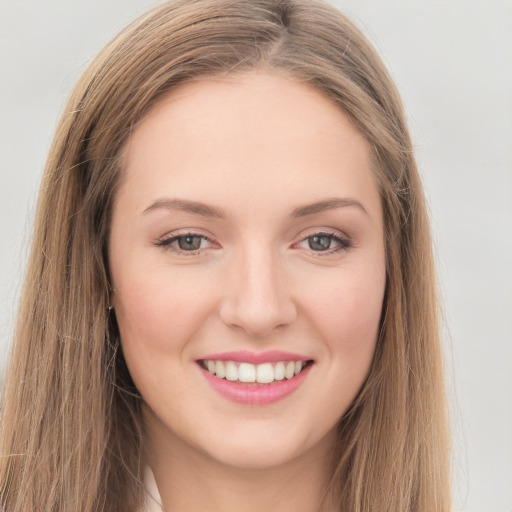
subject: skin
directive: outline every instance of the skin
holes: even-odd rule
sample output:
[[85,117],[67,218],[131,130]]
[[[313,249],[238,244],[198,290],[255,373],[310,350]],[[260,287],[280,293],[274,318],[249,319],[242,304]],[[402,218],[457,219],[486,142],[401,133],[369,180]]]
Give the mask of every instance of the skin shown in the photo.
[[[122,181],[115,199],[109,252],[114,292],[113,299],[124,353],[131,375],[144,400],[143,417],[146,429],[145,449],[166,510],[252,511],[261,510],[317,511],[329,477],[329,455],[335,442],[335,427],[361,388],[370,367],[377,339],[385,285],[385,255],[381,202],[372,171],[369,146],[342,111],[320,93],[298,82],[260,70],[181,85],[159,103],[134,131],[126,147]],[[209,354],[240,350],[256,353],[279,349],[300,354],[315,361],[302,385],[288,397],[269,405],[250,405],[231,402],[210,387],[196,361]],[[222,211],[222,219],[163,205],[162,198],[200,202]],[[300,216],[292,215],[296,208],[334,198],[350,199],[349,203]],[[190,232],[201,236],[199,250],[179,252],[179,239],[164,247],[161,242]],[[312,235],[325,232],[327,250],[311,249]],[[322,509],[329,510],[329,496]]]

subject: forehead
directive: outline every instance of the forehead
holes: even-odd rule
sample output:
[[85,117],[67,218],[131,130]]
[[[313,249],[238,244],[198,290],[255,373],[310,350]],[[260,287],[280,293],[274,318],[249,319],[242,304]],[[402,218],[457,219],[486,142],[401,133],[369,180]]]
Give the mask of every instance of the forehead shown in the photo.
[[[367,196],[378,203],[379,199],[371,167],[371,154],[368,144],[341,109],[317,90],[293,80],[265,72],[252,72],[224,77],[214,77],[179,86],[158,103],[135,129],[128,142],[123,158],[123,188],[128,186],[141,202],[144,195],[194,195],[194,199],[207,200],[214,194],[218,201],[234,205],[250,197],[254,200],[274,197],[282,203],[293,202],[299,194],[301,202],[314,201],[319,196],[329,197],[337,194]],[[269,194],[269,189],[279,189],[280,194]]]

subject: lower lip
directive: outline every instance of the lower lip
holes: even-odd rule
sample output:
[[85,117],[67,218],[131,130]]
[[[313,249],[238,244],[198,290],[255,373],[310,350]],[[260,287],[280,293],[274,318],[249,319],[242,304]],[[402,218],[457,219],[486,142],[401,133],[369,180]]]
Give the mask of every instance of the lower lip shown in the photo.
[[271,384],[256,385],[252,384],[246,384],[230,381],[216,377],[204,369],[200,368],[205,378],[212,388],[230,401],[243,404],[256,405],[263,405],[273,403],[285,398],[296,390],[301,386],[310,370],[313,365],[311,363],[298,374],[289,380],[275,381]]

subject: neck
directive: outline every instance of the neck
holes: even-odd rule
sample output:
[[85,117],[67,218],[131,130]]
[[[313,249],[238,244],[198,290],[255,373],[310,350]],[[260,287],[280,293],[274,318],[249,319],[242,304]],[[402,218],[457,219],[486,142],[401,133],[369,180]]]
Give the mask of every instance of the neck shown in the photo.
[[177,443],[160,444],[147,443],[147,459],[153,471],[160,494],[164,512],[188,512],[206,509],[210,512],[254,512],[262,510],[278,510],[282,512],[332,512],[337,509],[333,502],[333,497],[327,490],[329,479],[330,455],[334,440],[331,435],[322,442],[322,450],[315,449],[277,466],[258,468],[227,466],[190,446]]

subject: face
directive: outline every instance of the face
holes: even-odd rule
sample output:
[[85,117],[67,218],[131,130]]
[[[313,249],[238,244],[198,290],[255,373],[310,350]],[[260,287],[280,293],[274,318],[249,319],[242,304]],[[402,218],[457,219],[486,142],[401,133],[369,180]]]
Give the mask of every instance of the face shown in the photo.
[[259,71],[227,78],[214,78],[182,86],[161,101],[134,131],[124,153],[122,182],[115,198],[109,253],[114,292],[113,299],[125,358],[132,377],[143,398],[143,417],[155,451],[189,449],[212,460],[236,467],[272,467],[331,446],[337,422],[352,403],[368,373],[377,338],[385,285],[385,256],[381,203],[371,168],[369,146],[341,111],[315,90],[288,79]]

